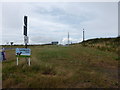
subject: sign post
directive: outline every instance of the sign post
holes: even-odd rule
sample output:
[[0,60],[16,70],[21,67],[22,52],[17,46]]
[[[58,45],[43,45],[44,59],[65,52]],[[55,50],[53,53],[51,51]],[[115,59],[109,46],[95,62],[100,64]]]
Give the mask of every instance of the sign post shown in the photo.
[[30,67],[30,57],[29,60],[28,64]]
[[24,36],[25,48],[27,48],[28,39],[27,34],[27,16],[24,16]]
[[24,42],[26,46],[28,42],[28,36],[24,36]]
[[18,56],[17,58],[17,67],[18,65]]
[[17,60],[17,64],[18,66],[19,57],[23,57],[28,58],[28,64],[30,67],[30,61],[31,53],[31,49],[27,48],[16,48],[16,54]]
[[28,62],[29,67],[30,65],[30,61],[31,53],[31,49],[27,48],[28,39],[27,32],[27,16],[24,16],[24,34],[23,32],[24,38],[25,48],[16,48],[16,52],[17,62],[17,67],[18,65],[19,57],[25,57],[25,58]]

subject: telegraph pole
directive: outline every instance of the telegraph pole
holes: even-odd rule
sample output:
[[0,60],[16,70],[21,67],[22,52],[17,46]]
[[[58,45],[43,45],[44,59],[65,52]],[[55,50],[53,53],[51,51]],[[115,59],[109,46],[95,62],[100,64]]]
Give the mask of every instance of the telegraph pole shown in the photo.
[[83,43],[84,41],[84,37],[85,39],[84,32],[85,32],[83,28]]

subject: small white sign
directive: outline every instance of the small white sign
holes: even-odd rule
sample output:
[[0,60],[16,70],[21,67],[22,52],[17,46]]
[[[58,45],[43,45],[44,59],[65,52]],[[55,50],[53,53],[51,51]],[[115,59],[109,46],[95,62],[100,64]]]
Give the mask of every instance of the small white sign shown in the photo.
[[31,54],[31,49],[27,48],[16,48],[16,55],[21,56],[30,56]]
[[26,45],[28,42],[28,36],[24,36],[24,41]]

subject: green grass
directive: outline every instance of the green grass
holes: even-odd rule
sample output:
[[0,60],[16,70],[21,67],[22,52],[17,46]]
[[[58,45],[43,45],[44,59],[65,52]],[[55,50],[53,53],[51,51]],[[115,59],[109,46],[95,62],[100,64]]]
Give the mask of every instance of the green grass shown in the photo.
[[119,56],[116,53],[107,51],[102,51],[98,49],[95,48],[85,47],[79,44],[77,45],[73,45],[68,47],[60,46],[30,46],[28,47],[32,49],[31,62],[31,66],[29,66],[24,58],[20,58],[18,67],[17,65],[16,67],[16,61],[15,50],[7,50],[6,52],[7,56],[7,60],[3,62],[3,69],[2,74],[3,84],[3,88],[90,88],[94,87],[99,88],[111,88],[118,87],[118,76],[117,72],[118,68],[118,60],[115,59]]

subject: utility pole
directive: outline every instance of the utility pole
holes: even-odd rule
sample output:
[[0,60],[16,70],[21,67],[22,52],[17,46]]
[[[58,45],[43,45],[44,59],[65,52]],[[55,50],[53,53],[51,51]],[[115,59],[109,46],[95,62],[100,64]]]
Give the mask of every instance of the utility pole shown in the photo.
[[85,32],[83,28],[83,43],[84,41],[84,37],[85,39],[84,32]]
[[69,44],[69,31],[68,33],[68,46]]

